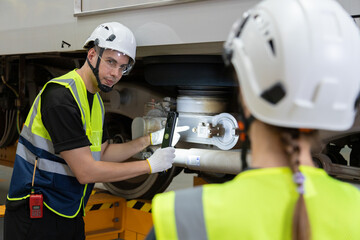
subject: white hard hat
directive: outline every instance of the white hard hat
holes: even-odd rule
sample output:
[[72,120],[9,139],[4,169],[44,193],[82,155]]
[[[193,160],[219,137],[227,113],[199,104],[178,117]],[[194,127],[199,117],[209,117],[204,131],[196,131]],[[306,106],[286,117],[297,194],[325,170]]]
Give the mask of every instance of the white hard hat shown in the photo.
[[344,130],[350,128],[353,123],[356,111],[355,104],[358,99],[360,87],[360,39],[359,30],[347,12],[334,0],[265,0],[259,4],[245,15],[243,20],[235,23],[226,43],[224,55],[227,60],[232,62],[237,73],[241,90],[246,104],[254,117],[268,124],[284,127],[338,130]]
[[91,35],[84,44],[83,48],[88,48],[94,45],[98,46],[105,49],[110,49],[118,51],[128,56],[129,56],[131,65],[135,64],[136,48],[136,41],[134,36],[130,29],[121,24],[117,22],[110,22],[101,24],[93,31]]

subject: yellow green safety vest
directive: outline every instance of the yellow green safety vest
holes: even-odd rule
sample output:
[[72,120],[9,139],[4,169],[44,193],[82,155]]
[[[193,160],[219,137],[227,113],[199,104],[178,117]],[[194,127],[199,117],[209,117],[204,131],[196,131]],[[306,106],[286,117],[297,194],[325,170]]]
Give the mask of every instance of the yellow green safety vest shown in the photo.
[[[156,239],[161,240],[168,240],[177,239],[184,240],[219,239],[288,240],[292,240],[292,219],[295,205],[298,195],[292,177],[291,169],[283,167],[284,168],[269,168],[249,170],[239,174],[236,178],[229,182],[222,184],[211,184],[200,187],[161,194],[156,195],[152,203],[152,208]],[[351,185],[334,179],[327,175],[324,170],[311,167],[301,166],[301,171],[306,176],[305,187],[305,199],[311,227],[312,239],[319,240],[360,239],[360,193],[358,189]]]
[[87,91],[84,82],[75,70],[64,75],[54,79],[45,84],[45,85],[36,98],[30,110],[19,138],[11,183],[8,195],[8,200],[14,201],[28,198],[31,190],[31,186],[34,164],[36,159],[38,160],[35,178],[35,192],[42,192],[44,199],[44,205],[57,214],[61,216],[70,218],[75,217],[86,204],[94,184],[88,184],[84,185],[79,183],[70,168],[65,161],[59,154],[55,154],[53,144],[48,132],[43,124],[41,116],[41,96],[44,90],[49,83],[57,83],[69,89],[79,108],[84,129],[89,140],[92,145],[90,147],[93,157],[96,161],[100,161],[104,117],[105,113],[103,102],[98,92],[95,94],[91,111],[89,105],[87,97]]

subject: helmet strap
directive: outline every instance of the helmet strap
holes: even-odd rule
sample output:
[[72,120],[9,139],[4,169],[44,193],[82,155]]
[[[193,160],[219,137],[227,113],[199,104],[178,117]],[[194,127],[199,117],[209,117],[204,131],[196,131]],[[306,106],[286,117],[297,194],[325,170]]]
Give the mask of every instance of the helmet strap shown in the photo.
[[243,108],[241,106],[240,111],[240,113],[244,127],[243,125],[243,129],[241,129],[241,135],[245,136],[242,143],[241,157],[242,167],[243,170],[247,168],[248,168],[247,158],[247,154],[251,144],[250,139],[248,135],[248,132],[250,128],[250,126],[253,122],[255,119],[252,114],[250,117],[246,118],[244,112]]
[[241,157],[242,166],[242,170],[246,170],[244,169],[248,168],[247,159],[247,155],[248,151],[250,148],[250,140],[248,136],[248,134],[246,134],[245,140],[242,144]]
[[92,71],[95,76],[96,80],[97,80],[98,88],[102,91],[106,93],[111,91],[113,89],[113,85],[112,87],[105,86],[107,85],[102,84],[99,78],[99,67],[101,60],[102,55],[104,51],[104,48],[100,48],[96,65],[96,67],[93,67],[88,58],[88,56],[86,60]]

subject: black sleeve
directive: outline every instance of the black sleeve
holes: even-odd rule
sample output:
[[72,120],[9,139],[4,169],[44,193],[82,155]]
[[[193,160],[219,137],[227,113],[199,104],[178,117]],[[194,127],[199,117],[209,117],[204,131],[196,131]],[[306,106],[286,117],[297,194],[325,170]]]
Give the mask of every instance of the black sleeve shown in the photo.
[[47,86],[41,96],[41,107],[42,121],[50,136],[54,145],[55,152],[59,153],[63,151],[91,145],[91,144],[83,128],[80,111],[75,100],[71,94],[70,90],[61,85],[53,83],[47,84]]
[[103,128],[102,143],[106,142],[109,138],[109,136],[107,128],[106,120],[104,118]]

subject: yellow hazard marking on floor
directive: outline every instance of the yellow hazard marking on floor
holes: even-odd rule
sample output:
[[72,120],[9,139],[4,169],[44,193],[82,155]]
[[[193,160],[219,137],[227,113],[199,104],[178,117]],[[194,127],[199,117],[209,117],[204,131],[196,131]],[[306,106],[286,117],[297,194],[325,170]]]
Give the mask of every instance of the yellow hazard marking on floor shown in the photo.
[[151,210],[151,204],[147,203],[140,209],[143,211],[150,212]]
[[91,193],[91,195],[93,195],[99,193],[107,193],[109,192],[103,189],[94,188]]
[[127,207],[131,208],[135,205],[137,201],[135,200],[131,200],[127,202]]
[[101,210],[108,209],[113,207],[113,203],[102,203],[100,204],[88,205],[85,207],[85,211],[90,211]]
[[141,201],[135,200],[130,200],[128,201],[127,202],[127,207],[130,208],[131,208],[147,212],[150,212],[151,210],[151,205],[152,204]]
[[106,209],[111,208],[113,204],[111,203],[106,203],[102,204],[103,205],[99,208],[102,209]]

